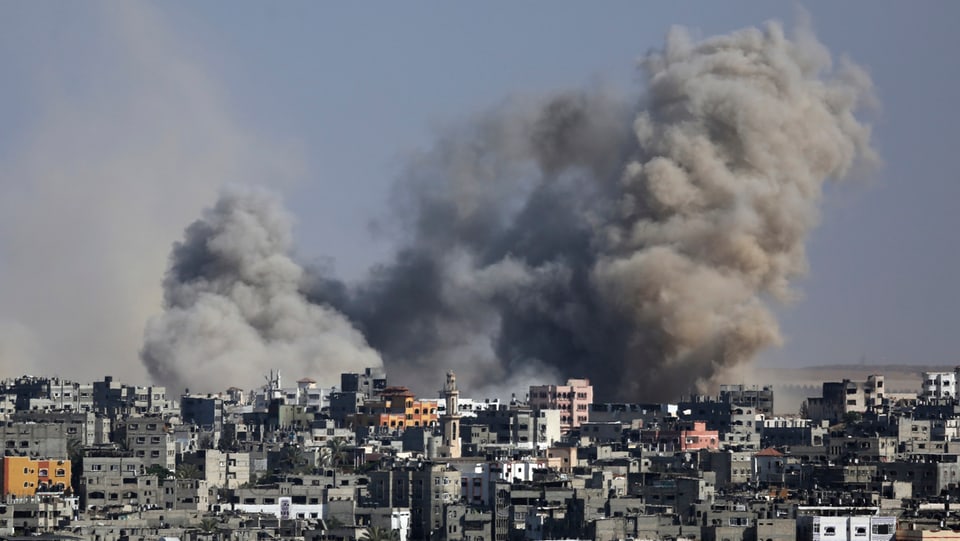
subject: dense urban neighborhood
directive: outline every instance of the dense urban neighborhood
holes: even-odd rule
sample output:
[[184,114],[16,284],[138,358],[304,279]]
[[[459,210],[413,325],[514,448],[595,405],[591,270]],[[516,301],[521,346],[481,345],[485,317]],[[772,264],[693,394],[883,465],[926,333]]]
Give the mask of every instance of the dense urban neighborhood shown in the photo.
[[809,397],[796,415],[775,415],[773,386],[721,385],[717,394],[692,396],[677,403],[610,403],[595,395],[588,379],[530,386],[527,396],[506,400],[461,398],[454,372],[436,397],[419,397],[374,370],[342,374],[338,386],[324,389],[308,376],[288,386],[275,371],[258,390],[170,396],[164,387],[127,385],[107,377],[91,383],[25,376],[0,382],[0,412],[4,417],[0,538],[123,540],[179,539],[428,540],[490,541],[564,539],[616,540],[649,539],[724,541],[868,541],[960,539],[954,501],[960,500],[960,367],[956,371],[924,372],[915,392],[887,392],[883,376],[823,383],[821,396]]

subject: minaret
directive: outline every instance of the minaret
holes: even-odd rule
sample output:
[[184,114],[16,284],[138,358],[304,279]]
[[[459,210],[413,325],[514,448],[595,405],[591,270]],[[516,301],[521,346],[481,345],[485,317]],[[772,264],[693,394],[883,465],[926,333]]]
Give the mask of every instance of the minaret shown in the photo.
[[461,457],[461,450],[459,429],[460,417],[458,407],[458,402],[459,392],[456,387],[456,380],[455,375],[452,371],[447,373],[445,386],[443,392],[443,397],[445,398],[446,412],[441,419],[443,434],[443,445],[446,456],[450,458],[457,458]]

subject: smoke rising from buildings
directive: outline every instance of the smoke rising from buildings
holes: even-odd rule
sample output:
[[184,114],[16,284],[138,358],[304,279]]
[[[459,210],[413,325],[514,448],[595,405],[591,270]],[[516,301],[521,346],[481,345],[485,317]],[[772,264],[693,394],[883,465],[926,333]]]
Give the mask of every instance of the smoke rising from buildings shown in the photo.
[[[834,68],[829,52],[805,28],[788,37],[777,23],[696,42],[682,29],[671,30],[663,49],[645,54],[640,63],[646,86],[640,99],[629,99],[601,90],[561,93],[541,99],[515,100],[445,131],[431,149],[413,158],[396,186],[396,222],[400,246],[393,261],[374,268],[362,282],[349,285],[316,271],[301,282],[298,268],[286,256],[289,240],[285,236],[274,251],[238,238],[244,229],[227,228],[234,207],[246,207],[245,199],[232,196],[203,221],[189,229],[187,241],[176,249],[166,289],[170,312],[149,328],[144,360],[161,381],[181,380],[212,354],[218,371],[235,365],[249,343],[257,355],[272,349],[260,336],[274,327],[273,292],[315,317],[298,318],[298,329],[334,329],[313,335],[305,349],[298,338],[288,338],[294,351],[321,349],[324,333],[347,351],[343,360],[330,355],[336,348],[324,345],[324,371],[376,359],[346,322],[348,318],[385,360],[390,380],[426,391],[436,389],[445,370],[454,369],[466,388],[521,386],[531,379],[589,376],[600,397],[640,400],[670,399],[709,382],[720,371],[749,361],[761,349],[781,342],[779,328],[767,304],[791,299],[790,281],[805,271],[804,239],[815,223],[824,182],[844,178],[859,163],[874,162],[869,129],[854,113],[872,98],[870,78],[847,61]],[[229,238],[236,263],[212,264],[193,253],[200,239]],[[201,311],[230,312],[215,325],[237,324],[245,340],[235,343],[215,327],[208,345]],[[281,279],[250,280],[245,265],[268,265],[278,257]],[[278,235],[265,222],[252,231],[262,236]],[[297,284],[308,290],[309,305],[297,295]],[[255,309],[247,314],[243,304],[249,296]],[[247,208],[242,216],[263,216]]]
[[304,271],[289,255],[292,248],[292,220],[273,196],[261,191],[227,190],[205,216],[187,228],[184,240],[175,245],[164,286],[166,312],[148,322],[141,356],[153,379],[176,389],[197,385],[246,386],[274,368],[296,377],[308,375],[323,379],[324,386],[337,383],[341,372],[361,371],[365,367],[380,367],[382,363],[377,353],[368,347],[363,338],[342,315],[325,306],[309,303],[300,291]]

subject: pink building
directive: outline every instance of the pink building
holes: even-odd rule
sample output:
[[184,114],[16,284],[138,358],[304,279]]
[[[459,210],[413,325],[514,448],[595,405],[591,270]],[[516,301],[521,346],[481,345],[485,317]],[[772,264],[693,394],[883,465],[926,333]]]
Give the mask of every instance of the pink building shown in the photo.
[[656,428],[642,430],[640,434],[642,442],[655,445],[658,450],[665,451],[691,451],[703,449],[719,449],[719,434],[717,430],[707,430],[705,421],[694,421],[693,423],[673,429],[663,430]]
[[706,430],[706,422],[694,421],[692,428],[680,431],[680,450],[687,451],[705,449],[719,449],[719,434],[717,430]]
[[568,379],[565,385],[552,385],[530,386],[529,393],[529,401],[531,408],[538,410],[549,409],[555,409],[560,410],[561,432],[566,434],[573,428],[578,427],[583,423],[589,421],[589,410],[593,400],[593,390],[588,379]]

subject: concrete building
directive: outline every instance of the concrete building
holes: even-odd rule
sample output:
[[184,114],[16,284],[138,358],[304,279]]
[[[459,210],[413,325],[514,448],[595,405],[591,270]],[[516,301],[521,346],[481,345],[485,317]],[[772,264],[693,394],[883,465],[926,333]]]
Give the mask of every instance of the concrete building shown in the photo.
[[208,395],[182,395],[180,401],[180,415],[183,423],[192,423],[206,430],[221,433],[223,428],[224,400],[219,396],[207,394]]
[[176,463],[176,444],[172,427],[160,416],[150,416],[148,417],[131,417],[118,424],[118,437],[125,442],[126,448],[130,450],[134,456],[141,459],[145,468],[149,468],[152,465],[157,465],[169,470],[174,470]]
[[443,464],[423,464],[421,468],[380,471],[371,473],[368,490],[372,504],[382,507],[407,508],[411,510],[411,539],[434,539],[437,532],[441,531],[444,526],[444,506],[459,501],[461,487],[460,472]]
[[[525,449],[533,449],[538,437],[536,424],[537,418],[531,409],[520,405],[512,405],[508,406],[501,406],[496,409],[492,408],[478,412],[476,417],[462,419],[464,430],[471,430],[471,426],[487,426],[489,433],[489,440],[498,445],[510,445]],[[475,434],[471,433],[470,437],[473,444]]]
[[535,410],[553,409],[560,410],[561,429],[564,434],[590,420],[590,407],[593,402],[593,389],[588,379],[568,379],[565,385],[549,385],[529,386],[529,405]]
[[195,467],[203,479],[207,481],[209,486],[215,488],[225,488],[229,489],[236,488],[250,481],[250,454],[245,452],[231,453],[225,453],[215,449],[203,449],[181,455],[181,464],[189,464]]
[[179,511],[194,511],[205,512],[209,510],[209,486],[205,480],[197,479],[168,479],[162,486],[160,492],[162,493],[164,509]]
[[129,386],[113,380],[112,376],[106,376],[103,381],[93,382],[93,407],[96,412],[115,418],[133,415],[159,415],[169,411],[178,410],[179,402],[168,401],[165,387],[159,386]]
[[770,416],[774,414],[774,392],[772,386],[766,385],[761,387],[738,384],[739,385],[720,385],[719,400],[740,407],[748,407],[765,416]]
[[360,393],[367,398],[372,398],[382,391],[387,388],[386,377],[383,371],[378,369],[366,368],[363,373],[345,373],[341,374],[341,381],[340,392],[355,392]]
[[90,411],[82,412],[69,410],[47,411],[18,411],[9,416],[14,423],[38,424],[56,424],[65,426],[64,432],[68,440],[77,440],[83,445],[92,445],[108,443],[111,437],[111,425],[110,420],[104,417],[99,417]]
[[280,484],[235,489],[228,497],[230,509],[250,513],[264,513],[273,515],[279,519],[310,518],[326,518],[324,503],[325,491],[314,486],[296,485],[289,483],[278,483]]
[[956,367],[953,372],[922,372],[922,378],[921,397],[927,400],[956,400],[960,395],[958,385],[960,382],[960,367]]
[[884,382],[884,375],[869,375],[865,382],[856,382],[846,379],[839,382],[824,382],[822,388],[822,397],[808,397],[806,404],[807,416],[816,422],[827,420],[834,423],[842,420],[847,413],[865,413],[869,411],[878,411],[882,406],[885,395]]
[[162,506],[162,497],[157,491],[159,487],[159,478],[155,475],[146,475],[142,459],[115,448],[101,448],[99,449],[88,449],[84,458],[81,490],[85,498],[87,510],[98,511],[126,506],[133,508],[141,506]]
[[82,427],[71,424],[47,422],[19,421],[7,421],[0,424],[0,436],[3,440],[4,454],[27,456],[38,458],[67,458],[68,442],[72,439],[80,440],[82,436]]

